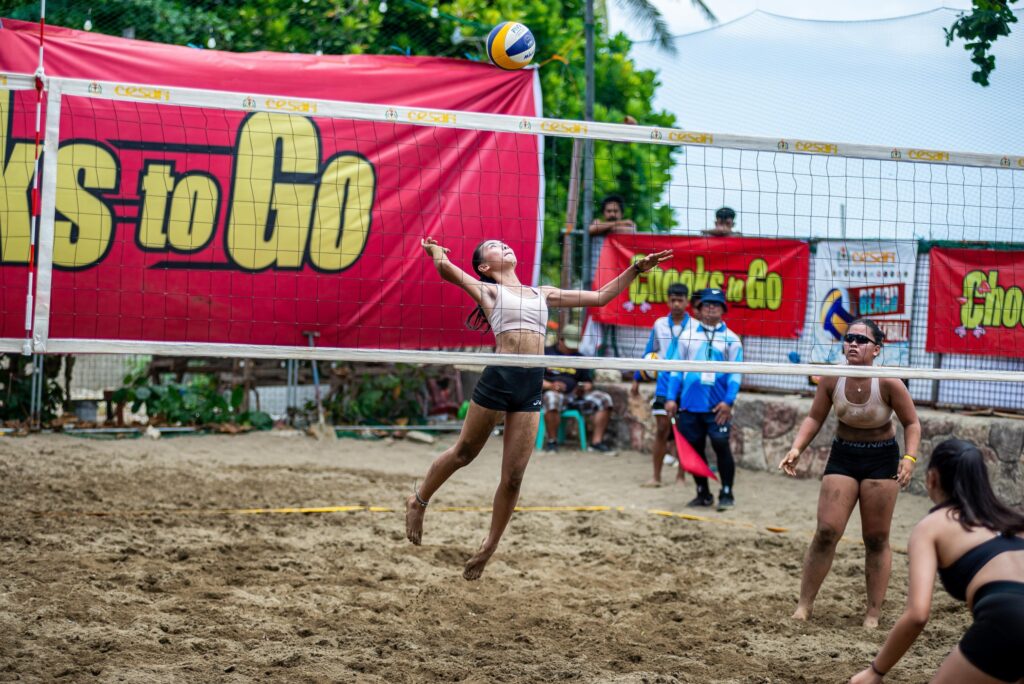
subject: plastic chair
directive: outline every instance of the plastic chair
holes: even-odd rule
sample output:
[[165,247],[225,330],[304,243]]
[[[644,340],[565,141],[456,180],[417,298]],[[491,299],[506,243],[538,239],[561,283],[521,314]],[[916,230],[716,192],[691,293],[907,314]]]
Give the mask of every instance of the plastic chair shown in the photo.
[[[558,429],[557,440],[560,444],[564,439],[565,435],[565,419],[575,419],[577,423],[581,451],[587,451],[587,445],[585,419],[579,411],[574,409],[561,411],[561,418]],[[540,422],[537,434],[536,448],[541,449],[544,445],[546,428],[543,411],[540,417]]]

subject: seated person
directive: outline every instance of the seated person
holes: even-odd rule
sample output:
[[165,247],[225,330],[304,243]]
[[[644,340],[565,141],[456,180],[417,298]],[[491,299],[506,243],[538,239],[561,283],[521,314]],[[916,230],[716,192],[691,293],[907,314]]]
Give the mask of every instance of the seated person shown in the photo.
[[[562,410],[575,409],[588,418],[589,425],[590,449],[601,453],[613,453],[613,448],[605,441],[605,432],[610,420],[613,401],[608,393],[594,389],[592,371],[585,369],[551,367],[546,369],[543,382],[543,402],[546,439],[545,451],[557,452],[557,436]],[[560,333],[556,345],[545,348],[545,354],[551,356],[578,356],[579,330],[577,326],[567,325]]]

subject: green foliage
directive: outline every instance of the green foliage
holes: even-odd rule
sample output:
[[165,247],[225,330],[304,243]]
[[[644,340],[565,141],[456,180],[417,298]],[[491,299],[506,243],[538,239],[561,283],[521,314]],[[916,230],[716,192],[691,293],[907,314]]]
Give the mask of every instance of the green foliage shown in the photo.
[[214,376],[200,374],[187,383],[152,383],[145,371],[125,376],[125,386],[114,392],[113,401],[130,403],[132,412],[137,412],[144,406],[151,423],[171,425],[194,425],[201,426],[227,424],[246,426],[261,430],[271,429],[273,422],[269,415],[260,411],[241,411],[245,391],[241,385],[235,386],[228,396],[219,391]]
[[[16,354],[0,354],[0,422],[9,421],[26,421],[31,417],[32,357]],[[67,398],[64,389],[58,381],[62,364],[62,356],[43,356],[43,373],[44,377],[41,418],[44,423],[54,419],[62,409]]]
[[1017,0],[973,0],[973,10],[968,14],[961,13],[951,27],[945,30],[947,46],[958,38],[965,40],[964,48],[971,53],[971,61],[978,68],[972,73],[971,80],[983,86],[989,86],[989,77],[996,67],[995,56],[990,53],[994,43],[998,38],[1008,36],[1011,32],[1011,24],[1019,21],[1010,6]]
[[[426,382],[433,372],[426,367],[400,364],[396,364],[382,373],[379,368],[349,365],[335,375],[343,379],[338,388],[324,403],[325,413],[333,424],[340,425],[407,424],[411,425],[422,424],[424,419],[426,396]],[[309,412],[315,411],[315,405],[311,403],[306,407]]]

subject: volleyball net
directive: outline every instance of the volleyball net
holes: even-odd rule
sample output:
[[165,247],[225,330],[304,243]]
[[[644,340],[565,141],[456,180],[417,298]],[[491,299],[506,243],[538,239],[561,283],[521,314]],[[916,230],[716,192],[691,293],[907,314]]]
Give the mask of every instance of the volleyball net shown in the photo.
[[[1020,342],[1024,340],[1024,157],[739,136],[638,125],[556,120],[523,113],[503,114],[72,78],[46,78],[39,191],[33,191],[36,80],[27,74],[0,76],[0,149],[5,150],[0,206],[0,349],[34,353],[116,353],[405,363],[544,366],[544,357],[492,354],[493,336],[464,326],[473,304],[460,289],[443,282],[418,244],[427,235],[449,248],[452,261],[470,273],[474,248],[485,239],[500,239],[515,251],[522,283],[599,289],[645,254],[671,248],[674,258],[636,280],[605,307],[551,317],[552,337],[568,320],[583,327],[586,356],[559,358],[558,365],[581,368],[742,372],[749,387],[807,389],[810,375],[897,376],[915,381],[953,380],[971,384],[982,397],[1024,377]],[[652,325],[668,313],[668,288],[680,282],[688,291],[719,287],[727,299],[726,323],[745,340],[743,363],[640,359]],[[842,339],[850,322],[861,316],[874,319],[887,335],[881,364],[869,368],[840,366]],[[580,189],[588,180],[581,153],[585,141],[594,146],[594,228],[584,224]],[[721,206],[736,210],[731,236],[714,218]],[[621,214],[604,217],[600,200],[618,194]]]

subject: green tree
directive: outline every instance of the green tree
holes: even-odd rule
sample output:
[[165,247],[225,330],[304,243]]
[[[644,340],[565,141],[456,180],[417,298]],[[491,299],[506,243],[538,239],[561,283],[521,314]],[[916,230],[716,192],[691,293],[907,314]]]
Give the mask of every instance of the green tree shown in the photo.
[[[429,55],[485,60],[484,43],[490,28],[504,20],[520,21],[530,27],[537,41],[544,114],[553,118],[582,119],[584,96],[584,0],[496,0],[452,0],[431,6],[415,0],[209,0],[198,2],[179,0],[108,0],[96,4],[67,0],[48,0],[47,22],[80,29],[88,19],[95,31],[122,36],[128,28],[136,38],[175,44],[208,45],[212,37],[218,50],[267,51],[337,54],[359,53]],[[595,145],[595,198],[614,192],[627,198],[629,215],[642,230],[668,229],[675,225],[671,209],[662,200],[677,148],[659,145],[600,142]],[[653,71],[638,70],[629,55],[632,43],[623,35],[608,35],[600,12],[596,32],[595,117],[598,121],[622,122],[628,114],[641,124],[672,127],[676,119],[671,113],[653,110],[652,101],[659,84]],[[546,200],[543,257],[545,281],[558,283],[572,148],[571,139],[548,137],[545,143]],[[28,20],[38,19],[38,3],[0,1],[0,14]],[[628,4],[648,0],[615,0]]]
[[969,13],[961,13],[951,27],[945,30],[947,47],[958,38],[966,41],[963,48],[971,53],[971,62],[977,66],[971,77],[973,81],[983,86],[989,86],[989,78],[996,65],[995,55],[990,54],[995,41],[1010,34],[1012,24],[1019,21],[1010,6],[1017,0],[973,0],[973,10]]

